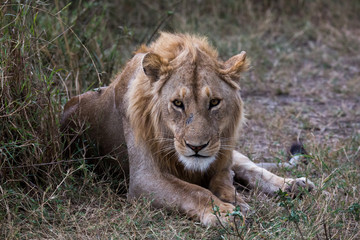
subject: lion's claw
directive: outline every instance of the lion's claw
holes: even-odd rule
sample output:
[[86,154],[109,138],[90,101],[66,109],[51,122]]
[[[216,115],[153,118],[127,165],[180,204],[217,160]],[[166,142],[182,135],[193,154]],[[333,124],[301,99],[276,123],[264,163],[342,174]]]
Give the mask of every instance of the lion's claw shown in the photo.
[[294,197],[298,196],[302,194],[303,190],[305,190],[309,192],[313,191],[315,188],[315,186],[313,182],[304,177],[300,177],[302,178],[292,179],[288,179],[287,182],[284,187],[283,191],[290,193],[290,194]]

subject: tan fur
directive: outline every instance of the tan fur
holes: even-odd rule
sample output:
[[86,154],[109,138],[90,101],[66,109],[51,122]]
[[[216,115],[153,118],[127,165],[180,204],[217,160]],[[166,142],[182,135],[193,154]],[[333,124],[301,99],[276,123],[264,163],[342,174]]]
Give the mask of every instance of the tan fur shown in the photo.
[[[89,122],[91,135],[107,153],[126,142],[129,160],[130,182],[128,197],[130,199],[145,196],[153,199],[153,205],[158,207],[177,208],[189,216],[199,220],[206,225],[216,224],[216,218],[212,213],[211,201],[220,208],[220,212],[232,211],[235,203],[241,206],[244,213],[248,210],[248,206],[236,192],[233,183],[233,170],[236,178],[246,180],[250,186],[255,186],[255,182],[262,179],[260,172],[262,168],[252,165],[250,160],[245,165],[242,157],[234,149],[243,117],[243,105],[239,91],[239,75],[248,68],[249,63],[244,51],[225,62],[219,60],[217,51],[207,42],[206,38],[185,34],[162,33],[158,40],[148,46],[141,46],[122,72],[109,87],[103,89],[99,92],[89,92],[71,99],[65,106],[62,122],[63,127],[68,125],[71,119],[85,120]],[[267,172],[267,178],[261,182],[264,186],[262,190],[270,194],[279,188],[285,189],[287,183],[292,182]],[[226,221],[225,213],[220,220]],[[211,100],[215,100],[215,105],[211,105]]]

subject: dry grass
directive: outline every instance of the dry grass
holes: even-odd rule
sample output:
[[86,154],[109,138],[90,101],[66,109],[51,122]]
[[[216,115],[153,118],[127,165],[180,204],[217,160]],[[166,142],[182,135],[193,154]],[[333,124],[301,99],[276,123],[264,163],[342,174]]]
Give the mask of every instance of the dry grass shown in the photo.
[[[360,4],[356,1],[339,2],[333,1],[228,1],[224,2],[160,1],[151,4],[147,1],[107,1],[100,4],[95,1],[74,1],[70,6],[56,0],[54,4],[46,4],[39,1],[20,4],[14,0],[0,4],[0,60],[1,64],[0,121],[0,239],[102,239],[106,238],[121,239],[292,239],[315,239],[359,239],[360,203],[359,185],[360,179],[360,45]],[[309,152],[309,164],[292,169],[279,169],[277,174],[289,176],[307,176],[316,183],[318,191],[301,199],[288,199],[284,196],[272,200],[254,190],[243,193],[254,211],[245,225],[239,225],[240,232],[219,227],[205,228],[175,212],[152,209],[145,199],[132,204],[125,200],[125,196],[116,190],[125,184],[107,175],[100,175],[84,156],[93,146],[86,140],[79,142],[77,151],[70,158],[65,158],[58,123],[61,107],[70,96],[109,83],[112,76],[119,71],[137,45],[149,40],[157,28],[172,31],[186,31],[207,35],[225,59],[245,49],[252,60],[252,69],[243,79],[242,89],[248,120],[239,143],[239,149],[256,161],[286,161],[286,146],[300,136]]]

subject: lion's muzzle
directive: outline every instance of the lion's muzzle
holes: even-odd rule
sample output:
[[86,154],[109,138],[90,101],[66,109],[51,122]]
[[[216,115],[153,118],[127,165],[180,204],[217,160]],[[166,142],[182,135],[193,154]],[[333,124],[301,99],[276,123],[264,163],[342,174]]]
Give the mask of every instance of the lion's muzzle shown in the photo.
[[189,143],[185,141],[185,145],[191,149],[196,153],[194,154],[199,154],[197,153],[208,146],[210,141],[209,140],[206,144],[200,145],[195,145],[189,144]]

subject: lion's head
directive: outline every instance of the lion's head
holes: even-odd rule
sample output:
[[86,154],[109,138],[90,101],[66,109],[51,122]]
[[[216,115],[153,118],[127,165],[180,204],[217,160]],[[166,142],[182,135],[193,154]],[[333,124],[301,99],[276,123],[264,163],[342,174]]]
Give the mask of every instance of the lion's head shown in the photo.
[[208,43],[206,39],[188,35],[162,33],[158,40],[148,47],[142,46],[137,52],[141,57],[141,67],[139,66],[139,73],[129,91],[129,106],[127,112],[137,141],[143,141],[159,159],[166,162],[166,165],[173,169],[178,164],[178,159],[183,165],[185,170],[200,171],[205,172],[218,159],[229,158],[228,154],[234,147],[237,134],[243,118],[243,110],[238,81],[240,72],[245,71],[249,65],[244,51],[225,62],[218,60],[217,52]]

